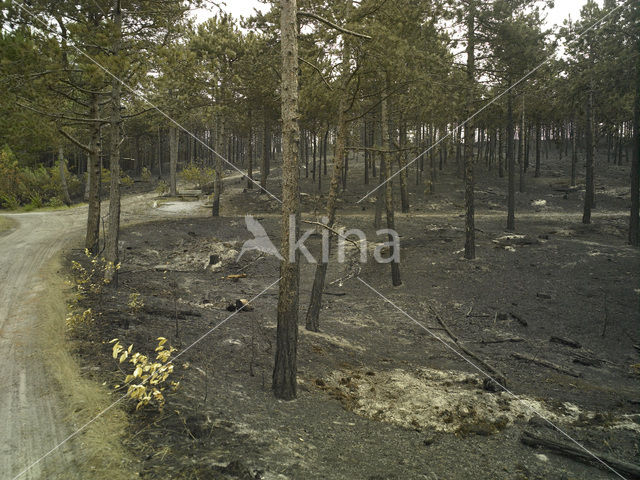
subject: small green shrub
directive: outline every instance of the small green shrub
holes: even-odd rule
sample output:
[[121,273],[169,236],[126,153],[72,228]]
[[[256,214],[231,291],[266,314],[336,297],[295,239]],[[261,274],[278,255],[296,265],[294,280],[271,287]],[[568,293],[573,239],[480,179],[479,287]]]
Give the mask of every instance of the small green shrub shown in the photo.
[[[108,187],[111,181],[111,173],[109,169],[103,168],[101,174],[101,182],[103,186]],[[121,180],[119,184],[129,187],[133,185],[134,183],[133,179],[123,172],[121,170],[120,177]]]
[[125,174],[124,174],[122,175],[121,176],[121,185],[128,187],[130,187],[134,185],[134,180],[129,176]]
[[[52,167],[46,168],[41,165],[35,168],[20,167],[17,158],[8,146],[4,146],[0,151],[0,208],[16,209],[25,204],[27,210],[32,210],[51,203],[57,205],[56,197],[60,199],[64,198],[59,163]],[[70,173],[65,165],[65,177],[69,193],[72,198],[81,196],[83,192],[83,182],[76,176]]]
[[3,192],[5,193],[0,192],[0,208],[5,208],[10,210],[14,210],[20,207],[20,203],[18,197],[14,194],[7,192]]
[[47,206],[57,208],[62,207],[65,205],[64,201],[60,198],[56,196],[52,198],[47,202]]
[[163,195],[167,193],[169,191],[169,187],[166,181],[162,180],[160,180],[155,190],[159,195]]
[[30,201],[29,205],[34,209],[41,208],[44,206],[44,201],[40,192],[38,191],[33,191],[30,195]]
[[215,169],[196,163],[192,163],[180,172],[180,177],[184,182],[192,185],[199,189],[215,180],[216,176]]
[[143,167],[141,173],[141,177],[142,181],[146,182],[150,182],[152,177],[151,172],[147,167]]

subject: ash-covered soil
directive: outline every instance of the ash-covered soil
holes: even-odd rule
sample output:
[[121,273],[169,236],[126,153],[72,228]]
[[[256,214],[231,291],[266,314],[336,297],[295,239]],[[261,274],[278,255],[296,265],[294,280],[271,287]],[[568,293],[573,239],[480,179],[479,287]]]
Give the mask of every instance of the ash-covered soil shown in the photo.
[[[135,225],[122,232],[123,262],[118,285],[84,301],[102,315],[74,341],[88,376],[112,385],[121,384],[128,366],[112,360],[109,340],[116,338],[140,352],[152,354],[160,335],[179,351],[172,379],[181,381],[162,411],[127,404],[131,425],[123,439],[139,459],[141,478],[246,479],[594,479],[619,478],[614,472],[520,443],[524,430],[638,464],[640,422],[638,313],[640,265],[638,252],[625,244],[629,198],[627,166],[602,165],[598,172],[597,206],[592,225],[581,225],[583,189],[567,189],[565,168],[552,162],[539,179],[527,178],[527,192],[517,196],[516,233],[504,232],[506,180],[480,166],[476,197],[477,260],[463,260],[462,184],[451,165],[439,175],[435,194],[425,195],[410,173],[411,214],[396,214],[396,227],[401,236],[402,287],[391,287],[389,265],[355,262],[356,250],[350,247],[347,264],[330,264],[319,333],[305,331],[304,321],[315,265],[301,263],[300,326],[298,352],[299,399],[290,403],[275,400],[270,389],[274,353],[277,286],[264,290],[278,279],[278,259],[252,250],[236,261],[244,241],[252,237],[245,227],[244,214],[253,214],[275,240],[279,235],[279,204],[256,191],[245,191],[242,179],[230,181],[224,194],[223,217],[211,219],[204,207],[173,205],[168,212],[176,218]],[[366,231],[370,244],[383,241],[372,226],[374,202],[354,203],[367,191],[357,170],[351,170],[337,223]],[[483,389],[484,367],[452,341],[441,322],[475,355],[504,374],[508,391],[494,392]],[[302,178],[304,219],[318,220],[323,208],[310,179]],[[252,310],[232,313],[226,309],[240,299],[250,299]],[[131,293],[138,293],[145,306],[134,312],[128,305]],[[306,243],[319,258],[320,237],[316,235]],[[277,194],[279,180],[275,168],[270,182]]]

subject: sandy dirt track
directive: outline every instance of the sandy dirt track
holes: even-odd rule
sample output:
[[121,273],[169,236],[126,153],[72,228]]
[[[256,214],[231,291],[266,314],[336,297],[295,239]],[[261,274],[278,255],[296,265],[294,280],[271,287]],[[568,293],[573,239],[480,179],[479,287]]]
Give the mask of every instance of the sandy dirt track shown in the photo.
[[[57,285],[50,287],[49,282],[56,264],[52,262],[64,249],[79,248],[86,223],[86,206],[66,210],[3,215],[16,227],[0,235],[0,357],[3,363],[0,372],[0,479],[86,478],[87,467],[83,443],[77,436],[52,452],[50,451],[75,432],[78,425],[69,418],[69,397],[56,379],[56,373],[52,369],[58,367],[46,351],[50,349],[52,332],[62,335],[65,328],[64,317],[65,300]],[[176,212],[163,211],[154,204],[155,194],[137,194],[122,199],[121,223],[142,222],[159,218],[176,216]],[[108,202],[102,202],[102,216],[108,212]],[[194,208],[200,207],[201,202],[191,202]]]
[[[55,379],[57,372],[51,371],[54,363],[44,350],[51,347],[51,333],[60,334],[64,327],[64,299],[62,292],[52,291],[48,283],[51,276],[52,261],[62,250],[80,246],[86,220],[86,206],[67,210],[6,215],[18,225],[8,233],[0,236],[0,356],[2,363],[0,376],[0,479],[15,479],[19,474],[21,479],[62,478],[87,478],[77,464],[81,461],[83,445],[76,438],[66,443],[37,464],[33,464],[73,433],[76,427],[69,418],[68,397]],[[153,193],[124,198],[122,204],[122,223],[146,220],[148,216],[163,215],[158,209],[151,209]],[[103,202],[102,215],[108,211],[108,203]]]
[[[59,322],[59,328],[64,328],[64,318],[54,319],[43,317],[39,300],[46,288],[42,270],[83,224],[85,208],[60,212],[19,214],[10,216],[20,225],[8,235],[0,237],[0,356],[3,366],[0,372],[0,426],[0,478],[14,478],[72,432],[64,420],[65,415],[59,387],[48,370],[47,359],[42,356],[40,347],[47,322]],[[72,444],[68,444],[26,472],[19,478],[30,479],[43,478],[44,470],[71,472],[74,455]]]

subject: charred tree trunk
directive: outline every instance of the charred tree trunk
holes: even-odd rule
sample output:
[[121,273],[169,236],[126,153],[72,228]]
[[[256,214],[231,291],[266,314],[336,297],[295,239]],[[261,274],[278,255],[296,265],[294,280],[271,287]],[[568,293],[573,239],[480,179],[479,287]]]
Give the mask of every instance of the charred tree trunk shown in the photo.
[[[383,153],[383,161],[385,165],[385,176],[387,180],[385,184],[385,202],[387,225],[387,229],[391,230],[395,230],[393,197],[393,192],[391,176],[391,163],[390,159],[385,159],[385,153]],[[389,131],[388,104],[388,97],[382,101],[381,115],[383,150],[389,153],[391,145]],[[390,261],[391,267],[392,286],[398,286],[402,284],[400,273],[399,263],[395,261]],[[393,259],[395,251],[395,247],[392,243],[390,246],[390,255]],[[389,233],[389,240],[392,241],[393,237]]]
[[498,164],[498,170],[499,178],[503,178],[504,176],[503,146],[504,142],[504,134],[502,129],[498,129],[498,144],[497,148]]
[[571,131],[570,135],[571,135],[572,148],[571,171],[570,184],[572,187],[576,185],[576,181],[577,159],[578,155],[577,146],[577,134],[576,130],[575,121],[572,121],[571,127]]
[[[335,157],[327,202],[327,227],[333,227],[336,215],[340,178],[343,168],[347,134],[347,125],[345,112],[347,105],[347,82],[349,74],[349,57],[345,47],[342,64],[343,68],[341,76],[342,85],[339,99]],[[306,329],[315,332],[319,332],[319,317],[328,264],[323,257],[316,267],[309,307],[306,316]]]
[[[508,208],[507,223],[506,229],[510,231],[515,230],[515,156],[513,150],[514,125],[513,114],[513,100],[511,90],[507,95],[507,120],[506,153],[506,157],[508,168],[508,193],[507,204]],[[508,86],[512,86],[510,82]]]
[[312,179],[315,184],[317,169],[317,134],[314,130],[313,137],[312,136],[313,140],[312,148],[313,146],[312,155]]
[[586,108],[585,140],[586,156],[586,189],[583,214],[582,223],[587,224],[591,224],[591,211],[594,206],[594,168],[593,145],[592,103],[593,95],[591,90],[589,90]]
[[169,185],[170,195],[175,196],[178,194],[177,189],[177,169],[179,145],[179,133],[177,127],[172,124],[169,128],[169,141],[170,169],[169,178],[170,176]]
[[[633,133],[633,146],[631,164],[631,202],[629,232],[629,243],[634,246],[640,246],[640,57],[636,56],[636,72]],[[636,23],[636,37],[637,47],[636,51],[640,51],[640,5],[635,2],[634,15]]]
[[217,218],[220,214],[220,206],[223,183],[223,164],[222,155],[225,149],[225,124],[224,119],[221,115],[218,121],[218,133],[217,137],[218,141],[218,155],[216,155],[215,168],[214,188],[212,202],[212,216]]
[[[100,137],[101,139],[100,125],[96,123],[92,128],[89,146],[88,179],[89,184],[87,230],[85,240],[85,248],[93,255],[97,255],[99,251],[99,245],[101,198],[101,179],[100,156],[101,148]],[[99,99],[97,94],[92,95],[91,110],[91,114],[92,118],[98,118],[99,112]]]
[[518,155],[519,177],[519,192],[524,194],[525,188],[525,150],[526,146],[525,139],[525,100],[523,95],[522,106],[521,121],[519,129]]
[[327,159],[328,141],[328,137],[330,132],[330,128],[328,124],[326,129],[323,142],[324,146],[323,151],[323,174],[326,176],[328,172],[327,167]]
[[251,112],[249,112],[248,121],[249,121],[248,134],[247,154],[248,158],[247,187],[249,190],[253,189],[253,158],[254,154],[253,143],[253,131],[251,119]]
[[269,140],[270,134],[270,130],[266,112],[265,111],[264,119],[263,142],[263,149],[261,163],[261,182],[260,180],[261,189],[260,193],[266,193],[267,186],[267,182],[269,171],[269,166],[270,144]]
[[[474,207],[474,189],[473,140],[474,130],[468,121],[465,127],[464,178],[465,192],[465,238],[464,257],[467,259],[475,259],[475,230]],[[474,0],[470,0],[467,22],[467,103],[466,107],[467,111],[467,119],[470,115],[473,102],[473,96],[475,76],[475,5]]]
[[281,38],[282,60],[281,86],[282,116],[282,153],[283,157],[282,170],[283,185],[282,190],[282,209],[281,250],[283,258],[281,262],[277,317],[277,336],[272,388],[275,396],[280,399],[289,400],[296,398],[297,386],[297,370],[296,359],[297,353],[299,286],[299,272],[298,251],[295,252],[295,258],[289,258],[291,242],[297,242],[297,225],[299,217],[299,169],[298,146],[299,142],[298,111],[298,77],[297,14],[297,0],[281,0]]
[[534,178],[540,178],[541,162],[541,126],[539,122],[536,124],[535,152],[536,156],[535,161],[535,167]]
[[401,205],[401,209],[402,213],[408,213],[410,208],[409,202],[408,187],[406,164],[406,155],[405,151],[407,135],[406,134],[406,125],[403,124],[400,129],[400,151],[398,154],[398,160],[400,171],[400,183]]

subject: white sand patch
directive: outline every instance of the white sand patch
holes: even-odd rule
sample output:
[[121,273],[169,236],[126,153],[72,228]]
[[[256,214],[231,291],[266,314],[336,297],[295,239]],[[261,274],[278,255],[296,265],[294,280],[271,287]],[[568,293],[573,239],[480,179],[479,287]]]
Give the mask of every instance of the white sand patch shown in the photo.
[[342,337],[336,336],[321,332],[313,332],[302,328],[298,331],[303,335],[311,337],[321,338],[327,341],[343,348],[355,350],[363,353],[366,349],[362,346],[351,342]]
[[165,212],[176,214],[189,214],[194,213],[199,210],[202,205],[201,202],[195,201],[174,201],[160,204],[157,207],[158,210]]
[[[364,417],[400,425],[406,428],[454,433],[476,433],[486,435],[496,433],[505,427],[516,422],[525,422],[539,414],[555,424],[570,424],[596,417],[594,413],[583,411],[577,406],[567,402],[560,408],[553,408],[542,401],[522,395],[515,398],[504,392],[490,393],[482,390],[482,381],[478,375],[454,371],[443,371],[425,368],[410,372],[399,369],[381,372],[358,370],[333,372],[321,386],[342,400],[348,409]],[[608,428],[623,428],[640,432],[640,426],[630,418],[609,422]]]

